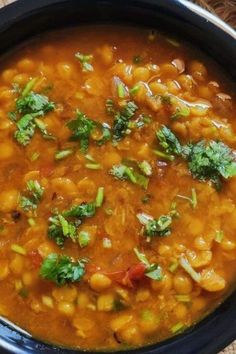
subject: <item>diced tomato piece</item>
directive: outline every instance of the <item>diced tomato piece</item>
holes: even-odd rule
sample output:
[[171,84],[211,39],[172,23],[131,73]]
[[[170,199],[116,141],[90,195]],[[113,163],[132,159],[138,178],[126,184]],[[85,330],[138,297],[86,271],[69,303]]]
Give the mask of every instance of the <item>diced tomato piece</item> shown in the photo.
[[30,252],[29,255],[28,255],[31,261],[31,264],[33,268],[38,268],[40,267],[43,260],[43,259],[37,250],[34,250]]
[[135,282],[139,281],[143,279],[145,275],[146,266],[142,263],[138,263],[138,264],[131,266],[128,270],[122,271],[109,272],[103,273],[106,275],[112,279],[112,280],[117,282],[125,286],[133,288],[135,286]]

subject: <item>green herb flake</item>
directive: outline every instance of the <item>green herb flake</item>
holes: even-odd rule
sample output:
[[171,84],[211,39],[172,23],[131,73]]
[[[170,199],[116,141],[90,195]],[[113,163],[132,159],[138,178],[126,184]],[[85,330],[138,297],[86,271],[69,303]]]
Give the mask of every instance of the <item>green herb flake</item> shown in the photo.
[[84,258],[78,261],[74,261],[69,257],[64,255],[50,254],[43,260],[40,270],[40,275],[43,279],[55,282],[59,287],[67,283],[71,283],[78,282],[82,279],[85,273],[85,263],[87,262]]
[[163,125],[162,126],[156,133],[156,136],[159,141],[160,146],[164,149],[164,153],[168,155],[168,156],[172,156],[175,155],[180,156],[182,152],[182,148],[180,143],[179,141],[172,131],[167,127]]
[[78,237],[78,241],[81,248],[83,248],[89,245],[90,241],[91,238],[89,233],[85,231],[80,231]]
[[208,143],[203,140],[199,142],[194,144],[189,144],[183,147],[183,155],[186,159],[188,163],[188,167],[193,177],[202,181],[211,181],[214,185],[217,190],[220,190],[222,185],[222,179],[227,179],[236,175],[236,165],[235,158],[231,149],[226,145],[223,142],[211,141]]
[[60,160],[65,158],[73,154],[73,150],[71,149],[66,149],[58,151],[55,154],[55,158],[56,160]]
[[81,65],[83,73],[84,72],[92,72],[94,70],[92,64],[91,66],[91,62],[93,59],[93,55],[83,54],[79,52],[78,51],[75,55],[76,59],[78,59]]
[[95,206],[97,207],[101,207],[103,203],[104,199],[104,187],[99,187],[97,193],[96,199],[95,202]]
[[216,240],[214,241],[220,244],[223,240],[224,238],[224,232],[221,230],[217,230],[215,236],[214,240]]
[[174,114],[172,114],[171,119],[172,120],[174,121],[182,117],[188,117],[190,114],[190,109],[187,106],[185,107],[180,108],[178,106]]
[[158,219],[154,219],[149,221],[145,226],[145,235],[151,237],[165,237],[171,234],[171,229],[170,227],[172,223],[172,217],[169,215],[161,215]]
[[125,87],[123,83],[119,83],[117,86],[117,94],[119,98],[124,98],[126,96],[126,92]]

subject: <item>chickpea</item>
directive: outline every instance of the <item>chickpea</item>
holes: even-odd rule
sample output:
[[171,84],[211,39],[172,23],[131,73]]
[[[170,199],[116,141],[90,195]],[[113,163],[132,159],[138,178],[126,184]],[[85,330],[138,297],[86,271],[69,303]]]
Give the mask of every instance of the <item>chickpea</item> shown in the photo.
[[0,260],[0,281],[5,279],[8,275],[9,273],[9,269],[7,260]]
[[212,258],[212,252],[208,250],[199,251],[197,252],[188,250],[187,253],[187,257],[191,265],[195,268],[199,268],[207,265],[211,262]]
[[150,158],[150,157],[152,153],[152,152],[148,144],[146,143],[145,143],[141,145],[137,152],[137,155],[141,158],[146,159]]
[[158,248],[158,251],[159,255],[168,257],[172,255],[172,251],[170,246],[169,245],[161,244],[160,244]]
[[154,280],[151,281],[151,285],[152,289],[156,291],[160,290],[164,291],[169,290],[172,288],[173,282],[172,275],[169,273],[165,273],[162,280],[158,281]]
[[115,152],[105,152],[103,156],[103,164],[105,168],[110,168],[114,165],[120,164],[121,162],[121,158],[120,154],[119,154]]
[[114,318],[110,323],[110,326],[113,331],[116,332],[120,331],[123,328],[133,320],[133,316],[128,314],[124,314]]
[[97,300],[97,310],[100,311],[108,312],[112,310],[114,306],[114,298],[113,294],[103,294],[105,295],[100,295]]
[[154,81],[150,83],[149,86],[151,90],[154,95],[163,95],[167,93],[168,91],[168,90],[167,86],[163,84],[156,81]]
[[113,49],[112,47],[108,45],[104,45],[103,47],[98,49],[98,54],[99,52],[102,61],[104,65],[108,66],[112,64],[113,58]]
[[60,303],[59,301],[58,307],[58,311],[63,314],[67,316],[73,316],[74,312],[75,312],[75,308],[74,304],[70,303],[72,302],[61,301]]
[[198,95],[203,98],[208,100],[212,99],[213,95],[213,91],[211,90],[209,86],[205,86],[201,85],[199,86],[198,87]]
[[44,258],[48,256],[49,254],[54,252],[54,246],[51,242],[47,241],[43,242],[38,248],[38,251],[40,255]]
[[173,280],[173,284],[175,291],[179,294],[187,294],[191,293],[191,292],[193,288],[193,284],[191,278],[184,274],[180,273],[179,273],[175,275]]
[[158,318],[152,311],[146,310],[142,312],[141,317],[139,321],[139,325],[142,333],[146,334],[150,334],[157,330],[157,329],[159,326],[160,322]]
[[220,243],[220,247],[225,251],[231,251],[235,249],[235,246],[236,248],[235,242],[232,241],[224,238],[222,242]]
[[199,236],[194,239],[194,247],[198,250],[209,250],[211,248],[211,244],[205,240],[202,236]]
[[167,63],[166,64],[162,64],[160,67],[161,78],[162,77],[163,77],[171,79],[176,78],[176,77],[178,74],[178,70],[174,65]]
[[20,71],[26,72],[30,72],[34,70],[35,68],[35,62],[32,60],[28,58],[24,58],[19,61],[18,60],[17,66]]
[[18,84],[22,86],[26,84],[28,82],[29,78],[30,77],[26,74],[18,74],[14,76],[13,81],[13,82]]
[[92,77],[88,78],[85,82],[84,86],[87,93],[93,96],[99,96],[102,94],[100,93],[104,91],[104,84],[100,77],[98,76],[93,75]]
[[137,67],[139,68],[135,68],[133,72],[133,78],[135,82],[141,81],[145,81],[144,82],[148,80],[150,76],[150,74],[149,70],[145,67]]
[[193,312],[197,312],[202,311],[205,307],[206,309],[207,303],[207,302],[205,298],[201,296],[199,296],[197,297],[192,300],[192,304],[191,309]]
[[192,234],[190,235],[196,236],[200,234],[204,231],[204,226],[202,220],[201,220],[197,218],[191,218],[189,226],[189,228],[188,228],[190,233]]
[[16,209],[18,204],[19,198],[19,192],[15,189],[11,189],[3,191],[0,194],[0,211],[6,213],[10,212],[15,209]]
[[9,142],[1,142],[0,145],[0,152],[1,150],[0,156],[0,160],[6,160],[13,156],[15,152],[15,149],[13,144]]
[[90,179],[86,177],[84,178],[78,182],[77,186],[78,190],[78,194],[83,196],[86,197],[95,197],[97,189],[95,183]]
[[58,302],[62,301],[69,302],[69,303],[74,302],[77,297],[77,289],[73,286],[65,286],[61,288],[56,288],[52,291],[52,295],[56,301],[57,300]]
[[42,298],[42,303],[46,306],[50,308],[54,308],[54,306],[53,299],[49,296],[47,296],[43,295]]
[[175,95],[179,92],[181,88],[178,82],[174,80],[173,81],[169,81],[166,83],[168,90],[168,92],[174,95]]
[[110,287],[112,283],[112,282],[109,277],[101,273],[94,273],[90,278],[89,284],[90,282],[90,287],[94,290],[100,292],[98,291],[102,291]]
[[87,307],[89,303],[89,298],[87,294],[86,293],[82,293],[82,292],[78,294],[77,302],[78,306],[80,309],[84,309],[87,308]]
[[73,319],[73,324],[74,326],[77,330],[77,335],[82,338],[86,338],[88,335],[92,333],[93,332],[91,332],[95,325],[94,321],[91,320],[91,319],[84,317],[78,316]]
[[15,69],[7,69],[3,71],[2,74],[2,78],[5,83],[9,83],[10,84],[12,82],[13,78],[17,73],[17,70]]
[[195,80],[200,81],[204,81],[207,74],[207,71],[205,65],[198,61],[192,61],[189,68],[190,72],[194,78]]
[[193,78],[189,75],[185,75],[183,74],[179,76],[177,80],[181,87],[185,90],[189,92],[193,89],[194,83]]
[[128,325],[127,328],[122,329],[119,333],[119,337],[126,343],[136,345],[140,344],[142,341],[142,337],[140,331],[136,325]]
[[225,279],[214,271],[214,270],[210,268],[202,271],[201,276],[201,280],[200,284],[202,287],[204,289],[210,292],[214,292],[223,290],[225,288],[226,284],[226,283]]
[[57,64],[56,68],[59,75],[62,79],[67,80],[71,79],[75,72],[73,65],[69,63],[67,63],[61,62]]
[[15,254],[11,262],[10,263],[9,267],[11,271],[15,274],[17,274],[17,275],[22,273],[24,265],[24,257],[18,254]]
[[32,273],[30,272],[24,272],[22,276],[22,280],[24,284],[24,285],[29,286],[31,286],[32,285],[34,280],[33,277]]
[[150,297],[150,295],[151,295],[149,290],[147,289],[139,289],[136,294],[136,301],[139,302],[143,302],[147,301]]
[[58,193],[67,195],[68,196],[76,196],[78,193],[78,189],[76,185],[71,179],[64,177],[59,177],[51,180],[51,185],[54,190]]
[[187,309],[186,305],[185,305],[181,303],[180,303],[176,305],[174,309],[174,313],[178,320],[182,320],[186,319],[188,313],[188,309]]

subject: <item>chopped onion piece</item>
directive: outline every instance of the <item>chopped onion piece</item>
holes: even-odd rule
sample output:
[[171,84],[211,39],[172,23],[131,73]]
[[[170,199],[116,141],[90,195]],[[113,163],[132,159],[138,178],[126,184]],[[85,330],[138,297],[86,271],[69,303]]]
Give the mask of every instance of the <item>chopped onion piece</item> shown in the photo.
[[186,272],[190,275],[192,279],[198,283],[201,281],[201,275],[194,270],[188,261],[184,256],[181,256],[179,259],[179,263]]
[[146,225],[150,222],[148,221],[152,221],[153,219],[153,217],[145,213],[140,213],[136,214],[136,215],[139,221],[142,225]]

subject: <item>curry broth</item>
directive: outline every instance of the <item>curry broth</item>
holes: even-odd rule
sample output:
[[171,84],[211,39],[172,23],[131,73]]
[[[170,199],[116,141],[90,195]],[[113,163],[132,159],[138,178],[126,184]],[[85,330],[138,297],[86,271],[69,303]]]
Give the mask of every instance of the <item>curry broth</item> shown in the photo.
[[[203,139],[223,142],[232,149],[236,148],[234,112],[235,108],[235,91],[216,65],[188,45],[152,31],[122,26],[86,26],[45,34],[23,46],[2,60],[0,72],[0,190],[1,231],[0,236],[0,313],[37,337],[49,342],[87,349],[119,349],[153,343],[178,333],[193,324],[221,302],[234,284],[236,260],[236,210],[236,176],[223,181],[221,190],[217,192],[214,183],[193,178],[186,162],[181,156],[160,156],[160,145],[154,133],[164,125],[169,127],[182,144]],[[106,110],[106,100],[112,98],[116,111],[122,111],[128,101],[134,102],[137,107],[131,120],[146,117],[139,125],[130,125],[124,135],[115,142],[110,139],[100,146],[95,142],[102,137],[98,126],[89,138],[89,145],[86,152],[80,150],[80,139],[69,141],[73,131],[65,124],[76,119],[76,109],[96,122],[114,125],[114,114]],[[9,119],[8,112],[16,112],[16,101],[23,96],[24,88],[35,77],[35,84],[30,92],[41,94],[56,105],[39,116],[49,135],[37,126],[25,147],[14,137],[17,121],[24,115],[18,110],[16,119]],[[65,237],[64,247],[59,247],[48,233],[51,217],[82,203],[92,203],[96,198],[99,187],[102,195],[93,216],[79,220],[75,227],[81,239]],[[42,263],[51,253],[69,255],[75,261],[86,257],[88,262],[82,265],[85,273],[80,281],[68,282],[60,286],[39,275]],[[126,162],[132,166],[143,161],[148,163],[138,170],[148,183],[146,189],[126,176],[119,180],[110,169]],[[163,229],[150,237],[142,217],[158,219],[162,215],[169,217],[170,229]],[[27,181],[37,181],[44,192],[33,206],[22,205],[22,196],[33,202]],[[197,275],[193,279],[179,259],[186,260]],[[87,66],[75,56],[77,52],[94,56],[87,58]],[[190,104],[184,111],[175,96]],[[144,263],[142,256],[137,257],[137,251],[146,255],[149,265]],[[65,150],[70,151],[64,158],[56,153]],[[154,265],[155,274],[150,273],[150,265]]]

